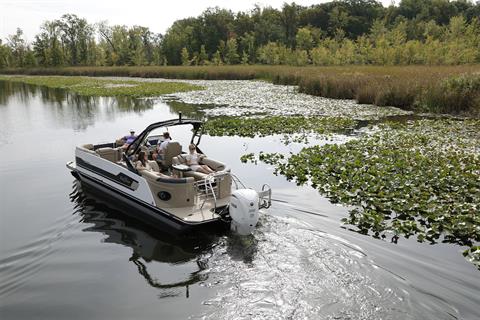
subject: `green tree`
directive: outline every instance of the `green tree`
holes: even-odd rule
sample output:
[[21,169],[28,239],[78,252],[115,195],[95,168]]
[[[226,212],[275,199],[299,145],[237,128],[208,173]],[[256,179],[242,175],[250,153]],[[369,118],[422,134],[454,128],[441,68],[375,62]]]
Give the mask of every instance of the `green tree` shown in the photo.
[[212,60],[213,64],[218,66],[223,64],[222,58],[220,53],[218,49],[214,54]]
[[296,36],[296,40],[297,48],[302,50],[306,50],[308,51],[312,49],[314,45],[314,42],[313,37],[311,31],[307,28],[299,28]]
[[2,40],[0,38],[0,68],[5,68],[9,66],[10,56],[10,48],[6,45],[2,44]]
[[300,8],[294,3],[288,4],[284,3],[281,13],[281,17],[282,25],[284,30],[286,43],[290,48],[295,48],[295,43],[297,31],[299,11]]
[[241,63],[243,65],[245,65],[249,64],[250,57],[249,56],[247,52],[245,51],[242,52]]
[[25,67],[25,57],[27,49],[27,45],[25,40],[23,38],[23,32],[21,28],[17,28],[16,33],[8,36],[7,40],[11,51],[11,61],[8,66],[15,67]]
[[226,44],[225,53],[225,57],[224,59],[226,64],[237,64],[239,61],[239,56],[237,50],[237,42],[235,38],[232,38],[227,40]]
[[187,66],[191,63],[188,50],[186,47],[183,47],[181,51],[181,56],[182,64],[183,66]]
[[239,42],[240,44],[239,49],[242,50],[242,61],[245,55],[249,58],[248,59],[247,63],[250,62],[255,62],[255,54],[256,50],[255,43],[255,35],[251,32],[247,32],[241,37],[240,38]]
[[24,66],[24,67],[31,68],[31,67],[35,67],[37,66],[37,62],[35,58],[34,52],[29,48],[28,47],[25,55]]
[[56,23],[60,29],[62,42],[67,49],[67,56],[71,65],[76,65],[80,64],[84,65],[87,63],[89,46],[88,48],[89,39],[93,36],[93,27],[87,23],[85,19],[80,18],[74,14],[65,14]]
[[208,61],[208,55],[206,51],[205,45],[201,45],[200,52],[198,56],[198,64],[201,65],[205,65]]

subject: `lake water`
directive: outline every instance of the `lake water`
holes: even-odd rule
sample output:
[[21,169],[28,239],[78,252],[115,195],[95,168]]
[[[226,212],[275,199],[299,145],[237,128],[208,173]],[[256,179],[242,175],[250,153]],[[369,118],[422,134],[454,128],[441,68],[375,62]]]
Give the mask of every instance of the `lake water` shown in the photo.
[[[176,237],[129,218],[109,204],[83,190],[65,167],[65,163],[73,159],[75,146],[84,143],[110,142],[134,129],[139,132],[150,123],[177,117],[179,111],[190,117],[202,117],[196,106],[177,102],[167,103],[159,99],[84,98],[57,90],[0,82],[0,204],[0,319],[320,319],[480,319],[480,272],[464,259],[459,246],[443,244],[431,245],[418,243],[412,239],[402,239],[396,244],[361,235],[342,227],[340,219],[347,215],[348,208],[332,204],[311,187],[299,187],[274,174],[272,168],[266,165],[241,164],[240,155],[251,152],[297,152],[301,144],[282,145],[281,136],[261,138],[203,137],[200,147],[209,156],[227,163],[246,185],[258,188],[265,182],[273,188],[273,206],[261,218],[258,228],[251,237],[242,238],[226,234],[192,234]],[[175,139],[187,143],[189,131],[171,130]],[[348,139],[339,135],[332,142]]]

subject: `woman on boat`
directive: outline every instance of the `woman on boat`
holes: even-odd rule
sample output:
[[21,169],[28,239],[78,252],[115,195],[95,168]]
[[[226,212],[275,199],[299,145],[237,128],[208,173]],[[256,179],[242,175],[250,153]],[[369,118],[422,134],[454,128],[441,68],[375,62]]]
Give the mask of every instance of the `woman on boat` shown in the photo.
[[160,177],[165,178],[175,178],[156,171],[152,168],[148,161],[148,157],[146,152],[141,150],[138,154],[138,160],[135,164],[135,166],[138,171],[142,171],[145,170],[156,174]]
[[214,173],[215,171],[210,168],[210,167],[206,165],[202,165],[199,163],[201,159],[203,156],[199,155],[196,151],[196,147],[195,144],[190,144],[189,147],[189,151],[190,153],[185,157],[187,165],[189,165],[192,170],[195,171],[207,174]]

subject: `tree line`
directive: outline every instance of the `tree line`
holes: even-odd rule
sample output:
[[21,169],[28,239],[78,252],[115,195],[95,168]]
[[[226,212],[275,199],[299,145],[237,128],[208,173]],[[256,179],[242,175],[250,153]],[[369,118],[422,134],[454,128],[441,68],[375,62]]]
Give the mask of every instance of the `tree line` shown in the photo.
[[105,21],[93,24],[73,14],[66,14],[58,19],[44,22],[31,44],[26,42],[21,29],[0,43],[0,68],[16,68],[70,66],[183,65],[257,64],[316,65],[375,64],[383,65],[406,64],[459,64],[480,62],[480,1],[474,2],[466,0],[402,0],[399,4],[386,7],[374,0],[343,0],[308,6],[284,3],[281,9],[256,6],[250,11],[237,13],[221,8],[209,8],[197,17],[178,20],[162,35],[140,26],[108,25]]

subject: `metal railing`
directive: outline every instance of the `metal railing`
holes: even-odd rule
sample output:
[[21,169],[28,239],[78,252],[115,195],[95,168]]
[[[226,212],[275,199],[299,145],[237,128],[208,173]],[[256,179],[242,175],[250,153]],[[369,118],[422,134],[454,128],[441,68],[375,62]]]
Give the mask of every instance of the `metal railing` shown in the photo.
[[[207,201],[212,200],[214,205],[212,212],[212,217],[217,211],[217,206],[220,195],[220,188],[219,188],[222,177],[228,176],[232,179],[231,190],[248,189],[244,183],[235,175],[226,170],[221,172],[217,172],[206,175],[205,178],[195,182],[194,186],[195,186],[197,196],[199,201],[202,201],[199,209],[203,209]],[[260,209],[265,208],[269,208],[271,205],[271,190],[270,185],[264,184],[261,191],[258,192],[259,200],[258,204]]]

